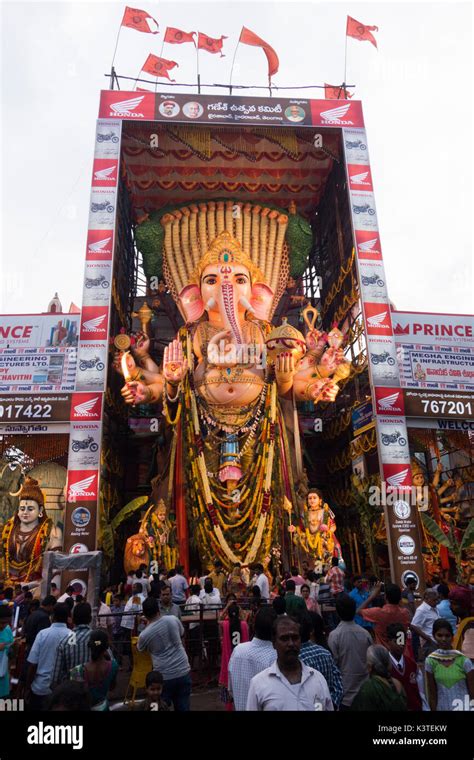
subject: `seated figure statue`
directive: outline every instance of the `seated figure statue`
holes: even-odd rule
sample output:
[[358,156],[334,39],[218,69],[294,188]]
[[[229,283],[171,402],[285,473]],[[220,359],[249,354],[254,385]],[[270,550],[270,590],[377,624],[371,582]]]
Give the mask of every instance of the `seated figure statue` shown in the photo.
[[41,577],[43,555],[45,551],[62,548],[62,531],[57,527],[53,526],[52,520],[47,516],[44,505],[44,497],[37,480],[27,476],[19,493],[19,506],[16,514],[5,523],[2,530],[2,574],[5,580],[10,583],[19,583],[32,586],[37,585]]

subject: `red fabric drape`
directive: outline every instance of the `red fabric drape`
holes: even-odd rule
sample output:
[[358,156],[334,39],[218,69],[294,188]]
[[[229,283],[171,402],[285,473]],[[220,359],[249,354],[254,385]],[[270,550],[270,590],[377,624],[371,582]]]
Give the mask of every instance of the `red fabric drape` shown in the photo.
[[175,501],[176,522],[179,552],[179,563],[184,566],[184,570],[185,576],[189,577],[189,539],[185,500],[184,490],[185,486],[184,482],[183,459],[182,436],[182,425],[180,420],[177,426],[176,432],[177,438],[174,479]]

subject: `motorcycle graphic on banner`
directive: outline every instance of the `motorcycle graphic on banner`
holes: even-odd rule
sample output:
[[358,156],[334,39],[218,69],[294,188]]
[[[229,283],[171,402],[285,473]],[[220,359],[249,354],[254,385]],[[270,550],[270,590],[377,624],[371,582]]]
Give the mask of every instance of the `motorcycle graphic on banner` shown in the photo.
[[95,155],[95,159],[118,159],[120,150],[121,129],[122,125],[120,121],[98,120],[96,132]]
[[378,417],[378,436],[381,460],[384,464],[393,463],[404,463],[409,464],[410,460],[407,436],[405,430],[405,421],[404,417]]
[[382,262],[369,262],[365,261],[359,263],[360,280],[362,289],[363,301],[372,302],[386,303],[388,298],[384,268]]
[[101,423],[97,422],[84,421],[71,423],[69,450],[69,470],[80,470],[95,469],[99,467],[100,447]]
[[350,194],[353,225],[355,230],[378,230],[378,225],[375,206],[375,201],[373,193],[356,191],[351,191]]
[[87,262],[85,269],[83,296],[83,306],[108,306],[110,298],[110,289],[112,274],[112,262]]
[[344,132],[344,139],[346,158],[348,164],[368,165],[369,159],[366,135],[365,130],[354,130],[346,129]]

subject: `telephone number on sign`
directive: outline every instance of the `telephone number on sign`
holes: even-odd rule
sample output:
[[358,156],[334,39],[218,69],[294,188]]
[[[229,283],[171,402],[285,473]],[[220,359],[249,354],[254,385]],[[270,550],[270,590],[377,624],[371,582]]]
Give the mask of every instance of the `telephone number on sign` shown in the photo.
[[52,406],[49,404],[11,404],[6,406],[0,404],[0,419],[7,419],[32,418],[40,419],[51,418]]
[[472,414],[472,402],[453,401],[421,400],[421,401],[424,413],[441,414],[445,413],[448,414],[459,415]]

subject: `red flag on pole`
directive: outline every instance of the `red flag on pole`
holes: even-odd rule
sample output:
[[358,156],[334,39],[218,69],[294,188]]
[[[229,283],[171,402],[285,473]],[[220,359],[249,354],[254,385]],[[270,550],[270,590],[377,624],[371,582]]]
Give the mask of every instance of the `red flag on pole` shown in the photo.
[[360,41],[370,41],[377,49],[377,42],[375,38],[371,33],[371,31],[378,31],[378,26],[367,26],[357,21],[351,17],[347,15],[347,22],[346,35],[354,38]]
[[168,71],[179,65],[177,62],[172,61],[150,54],[142,67],[142,70],[155,76],[169,79],[170,81],[175,82],[176,80],[171,79],[168,74]]
[[[138,9],[131,8],[126,6],[121,26],[129,27],[141,32],[157,34],[159,27],[158,22],[145,11]],[[149,19],[155,23],[157,28],[156,31],[152,31],[148,22],[147,19]]]
[[239,42],[252,46],[258,46],[263,49],[268,61],[268,75],[269,79],[278,72],[279,66],[279,61],[278,56],[274,49],[266,42],[251,31],[244,27],[242,27],[241,36],[240,34]]
[[181,44],[187,42],[191,42],[195,45],[195,41],[193,37],[196,33],[196,32],[187,33],[175,28],[167,27],[164,38],[164,42],[172,44]]
[[204,34],[199,32],[198,35],[198,48],[203,49],[210,53],[216,53],[220,52],[222,58],[226,56],[222,52],[223,40],[227,39],[226,35],[216,39],[215,38],[211,38]]
[[337,86],[330,85],[325,83],[325,99],[349,99],[353,97],[348,90],[341,85]]

